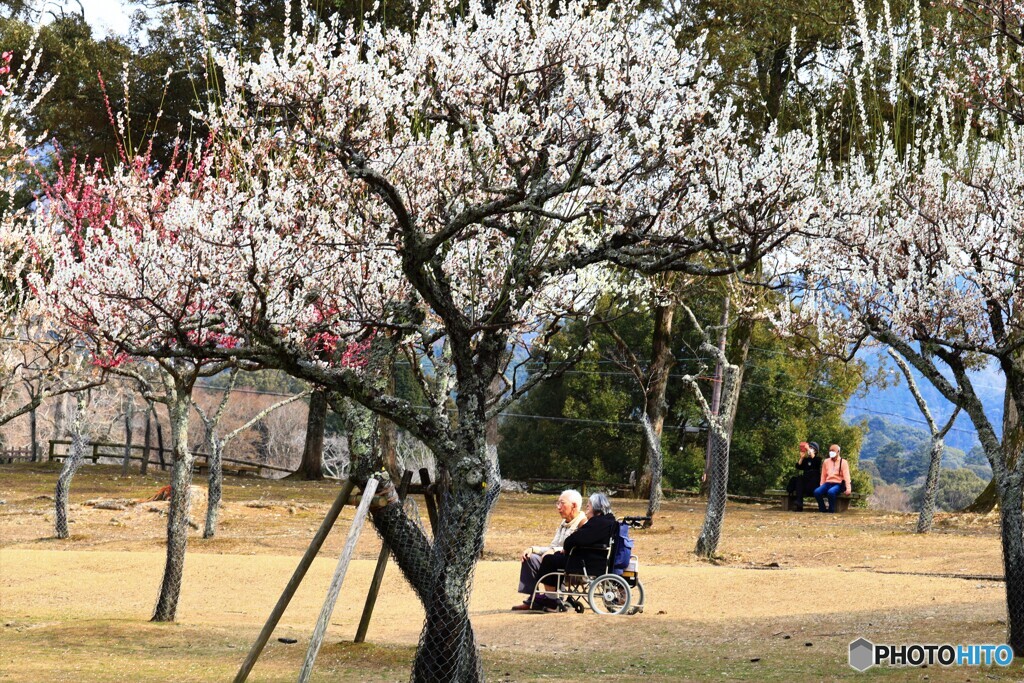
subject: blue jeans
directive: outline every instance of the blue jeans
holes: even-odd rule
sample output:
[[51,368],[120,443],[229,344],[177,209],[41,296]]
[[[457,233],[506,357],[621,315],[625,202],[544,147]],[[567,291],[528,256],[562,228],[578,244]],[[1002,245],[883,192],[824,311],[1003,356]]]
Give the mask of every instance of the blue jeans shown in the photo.
[[[843,483],[825,483],[815,489],[813,494],[817,501],[819,512],[830,512],[835,513],[837,510],[837,499],[838,495],[843,488]],[[824,503],[824,499],[827,495],[830,504],[827,510]]]

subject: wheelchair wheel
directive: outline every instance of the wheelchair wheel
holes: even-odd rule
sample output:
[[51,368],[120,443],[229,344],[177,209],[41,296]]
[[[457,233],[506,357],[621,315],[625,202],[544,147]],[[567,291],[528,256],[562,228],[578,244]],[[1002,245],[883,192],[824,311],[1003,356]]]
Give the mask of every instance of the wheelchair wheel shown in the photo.
[[613,574],[606,574],[592,580],[588,593],[588,601],[591,608],[596,614],[627,614],[631,601],[630,587],[623,577]]
[[631,606],[629,612],[629,614],[643,613],[645,602],[645,591],[642,582],[637,578],[635,587],[633,588],[634,596],[631,600]]

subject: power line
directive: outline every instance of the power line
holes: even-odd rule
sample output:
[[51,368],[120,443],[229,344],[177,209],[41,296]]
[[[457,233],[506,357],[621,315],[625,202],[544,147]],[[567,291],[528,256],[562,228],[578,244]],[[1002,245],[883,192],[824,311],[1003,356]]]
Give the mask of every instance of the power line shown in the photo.
[[[498,416],[505,417],[524,418],[557,422],[591,424],[593,425],[614,426],[636,428],[642,425],[638,422],[631,422],[600,420],[593,420],[582,418],[571,418],[539,415],[522,413],[501,412]],[[686,429],[686,426],[665,425],[663,429],[681,430]]]
[[[239,387],[237,386],[231,389],[231,393],[244,393],[256,395],[262,395],[280,397],[289,397],[298,396],[304,392],[290,393],[256,389],[247,387]],[[207,391],[223,393],[227,387],[219,387],[215,385],[203,384],[196,384],[196,387]]]

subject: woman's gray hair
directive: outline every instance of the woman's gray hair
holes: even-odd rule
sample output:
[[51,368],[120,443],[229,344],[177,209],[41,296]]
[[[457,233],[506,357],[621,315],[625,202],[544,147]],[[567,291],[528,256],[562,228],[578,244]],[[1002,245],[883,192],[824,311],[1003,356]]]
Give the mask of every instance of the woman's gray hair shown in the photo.
[[588,500],[594,515],[612,514],[612,509],[611,504],[607,496],[604,493],[598,492],[590,495]]

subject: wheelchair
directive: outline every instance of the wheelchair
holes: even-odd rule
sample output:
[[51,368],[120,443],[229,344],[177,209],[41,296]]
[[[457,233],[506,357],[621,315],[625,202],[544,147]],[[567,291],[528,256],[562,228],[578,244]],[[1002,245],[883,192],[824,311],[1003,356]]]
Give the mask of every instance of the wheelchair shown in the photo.
[[[531,608],[536,597],[543,593],[558,600],[562,604],[560,611],[567,611],[570,607],[581,614],[585,611],[584,599],[594,613],[605,615],[630,615],[644,612],[645,591],[638,572],[639,564],[637,555],[631,554],[628,566],[622,569],[613,569],[613,539],[609,538],[607,545],[574,548],[569,554],[570,558],[575,551],[595,551],[600,550],[605,552],[604,572],[591,577],[584,566],[584,574],[569,574],[562,569],[547,573],[539,578],[530,600]],[[626,524],[631,528],[642,528],[650,517],[626,517],[619,521]],[[555,585],[554,591],[546,589],[545,585]]]

